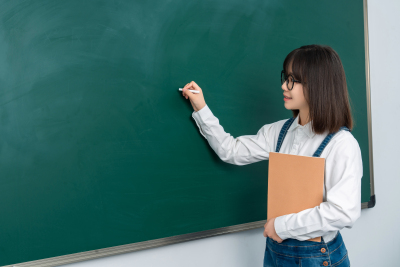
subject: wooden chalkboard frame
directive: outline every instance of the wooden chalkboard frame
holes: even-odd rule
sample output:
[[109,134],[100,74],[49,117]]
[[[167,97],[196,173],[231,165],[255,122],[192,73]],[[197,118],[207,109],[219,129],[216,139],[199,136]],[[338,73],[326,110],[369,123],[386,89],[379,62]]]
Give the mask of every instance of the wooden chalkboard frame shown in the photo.
[[[63,265],[88,260],[126,253],[178,243],[193,240],[220,235],[254,229],[263,227],[267,220],[253,222],[214,229],[198,232],[157,239],[141,242],[95,250],[55,257],[32,261],[4,266],[5,267],[28,267],[32,266],[39,267],[49,267]],[[373,156],[372,137],[371,104],[370,79],[369,42],[368,27],[368,13],[367,0],[363,0],[364,28],[365,59],[367,108],[368,131],[369,149],[370,185],[371,193],[369,201],[361,203],[361,207],[362,209],[374,207],[376,202],[374,187]]]

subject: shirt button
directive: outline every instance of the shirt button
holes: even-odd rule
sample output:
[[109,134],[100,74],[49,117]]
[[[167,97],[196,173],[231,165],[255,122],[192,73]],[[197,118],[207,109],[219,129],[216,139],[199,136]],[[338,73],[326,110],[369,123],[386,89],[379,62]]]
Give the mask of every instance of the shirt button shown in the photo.
[[324,266],[328,266],[328,262],[326,261],[324,261],[323,264]]
[[321,250],[322,253],[325,253],[326,251],[325,247],[324,249],[323,247]]

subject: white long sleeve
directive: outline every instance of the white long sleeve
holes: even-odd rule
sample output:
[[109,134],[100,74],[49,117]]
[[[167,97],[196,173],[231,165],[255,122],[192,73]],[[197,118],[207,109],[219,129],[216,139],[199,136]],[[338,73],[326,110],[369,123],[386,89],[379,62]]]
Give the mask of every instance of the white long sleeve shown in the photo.
[[[313,208],[304,210],[300,212],[277,217],[274,224],[276,232],[282,239],[291,238],[302,240],[323,236],[326,243],[335,237],[337,231],[345,227],[351,228],[361,213],[361,180],[363,173],[361,151],[357,141],[352,134],[346,131],[340,131],[330,141],[320,157],[325,159],[325,178],[323,198],[323,203]],[[193,112],[192,116],[195,120],[200,132],[208,141],[210,145],[219,157],[226,162],[237,165],[243,165],[269,159],[269,151],[275,151],[279,133],[286,119],[262,126],[256,135],[246,135],[235,138],[225,131],[207,105],[197,112]],[[279,152],[296,155],[312,156],[328,133],[316,134],[311,131],[311,122],[303,126],[298,124],[298,116],[289,129]]]
[[269,153],[271,150],[269,143],[268,137],[271,133],[271,128],[272,124],[266,125],[261,128],[256,135],[246,135],[235,138],[228,133],[225,132],[223,127],[219,124],[219,120],[213,114],[207,105],[197,112],[192,112],[192,117],[195,119],[196,123],[199,128],[201,133],[208,141],[210,145],[222,161],[232,164],[239,165],[244,165],[260,161],[269,159]]

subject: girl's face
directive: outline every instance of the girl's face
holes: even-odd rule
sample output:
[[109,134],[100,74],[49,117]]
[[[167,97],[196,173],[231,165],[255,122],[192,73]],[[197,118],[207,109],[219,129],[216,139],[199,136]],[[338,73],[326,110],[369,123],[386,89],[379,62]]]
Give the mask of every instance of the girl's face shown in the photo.
[[[301,83],[295,82],[294,83],[292,90],[288,90],[286,82],[284,82],[281,87],[284,90],[283,95],[288,97],[291,99],[284,98],[284,105],[286,109],[291,110],[297,110],[305,112],[307,115],[309,107],[307,102],[304,96],[303,90],[303,86]],[[289,73],[287,75],[291,75],[291,69],[289,69]]]

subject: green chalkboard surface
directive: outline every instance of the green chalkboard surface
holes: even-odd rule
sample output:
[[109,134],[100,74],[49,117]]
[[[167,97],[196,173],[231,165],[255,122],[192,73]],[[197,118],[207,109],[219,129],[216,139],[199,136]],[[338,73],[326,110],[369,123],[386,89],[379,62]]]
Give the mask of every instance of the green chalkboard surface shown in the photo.
[[267,184],[268,160],[240,167],[222,162],[201,135],[191,115],[193,110],[188,100],[184,99],[178,89],[194,79],[202,88],[207,103],[226,131],[235,136],[254,134],[265,124],[290,117],[292,112],[285,110],[280,85],[280,73],[285,56],[294,49],[306,44],[326,44],[334,48],[341,57],[346,73],[355,122],[353,133],[360,145],[363,154],[364,174],[362,186],[362,202],[369,202],[371,195],[365,48],[363,1],[227,0],[162,1],[158,0],[1,0],[0,6],[0,266],[8,265],[192,233],[263,220],[267,217]]

